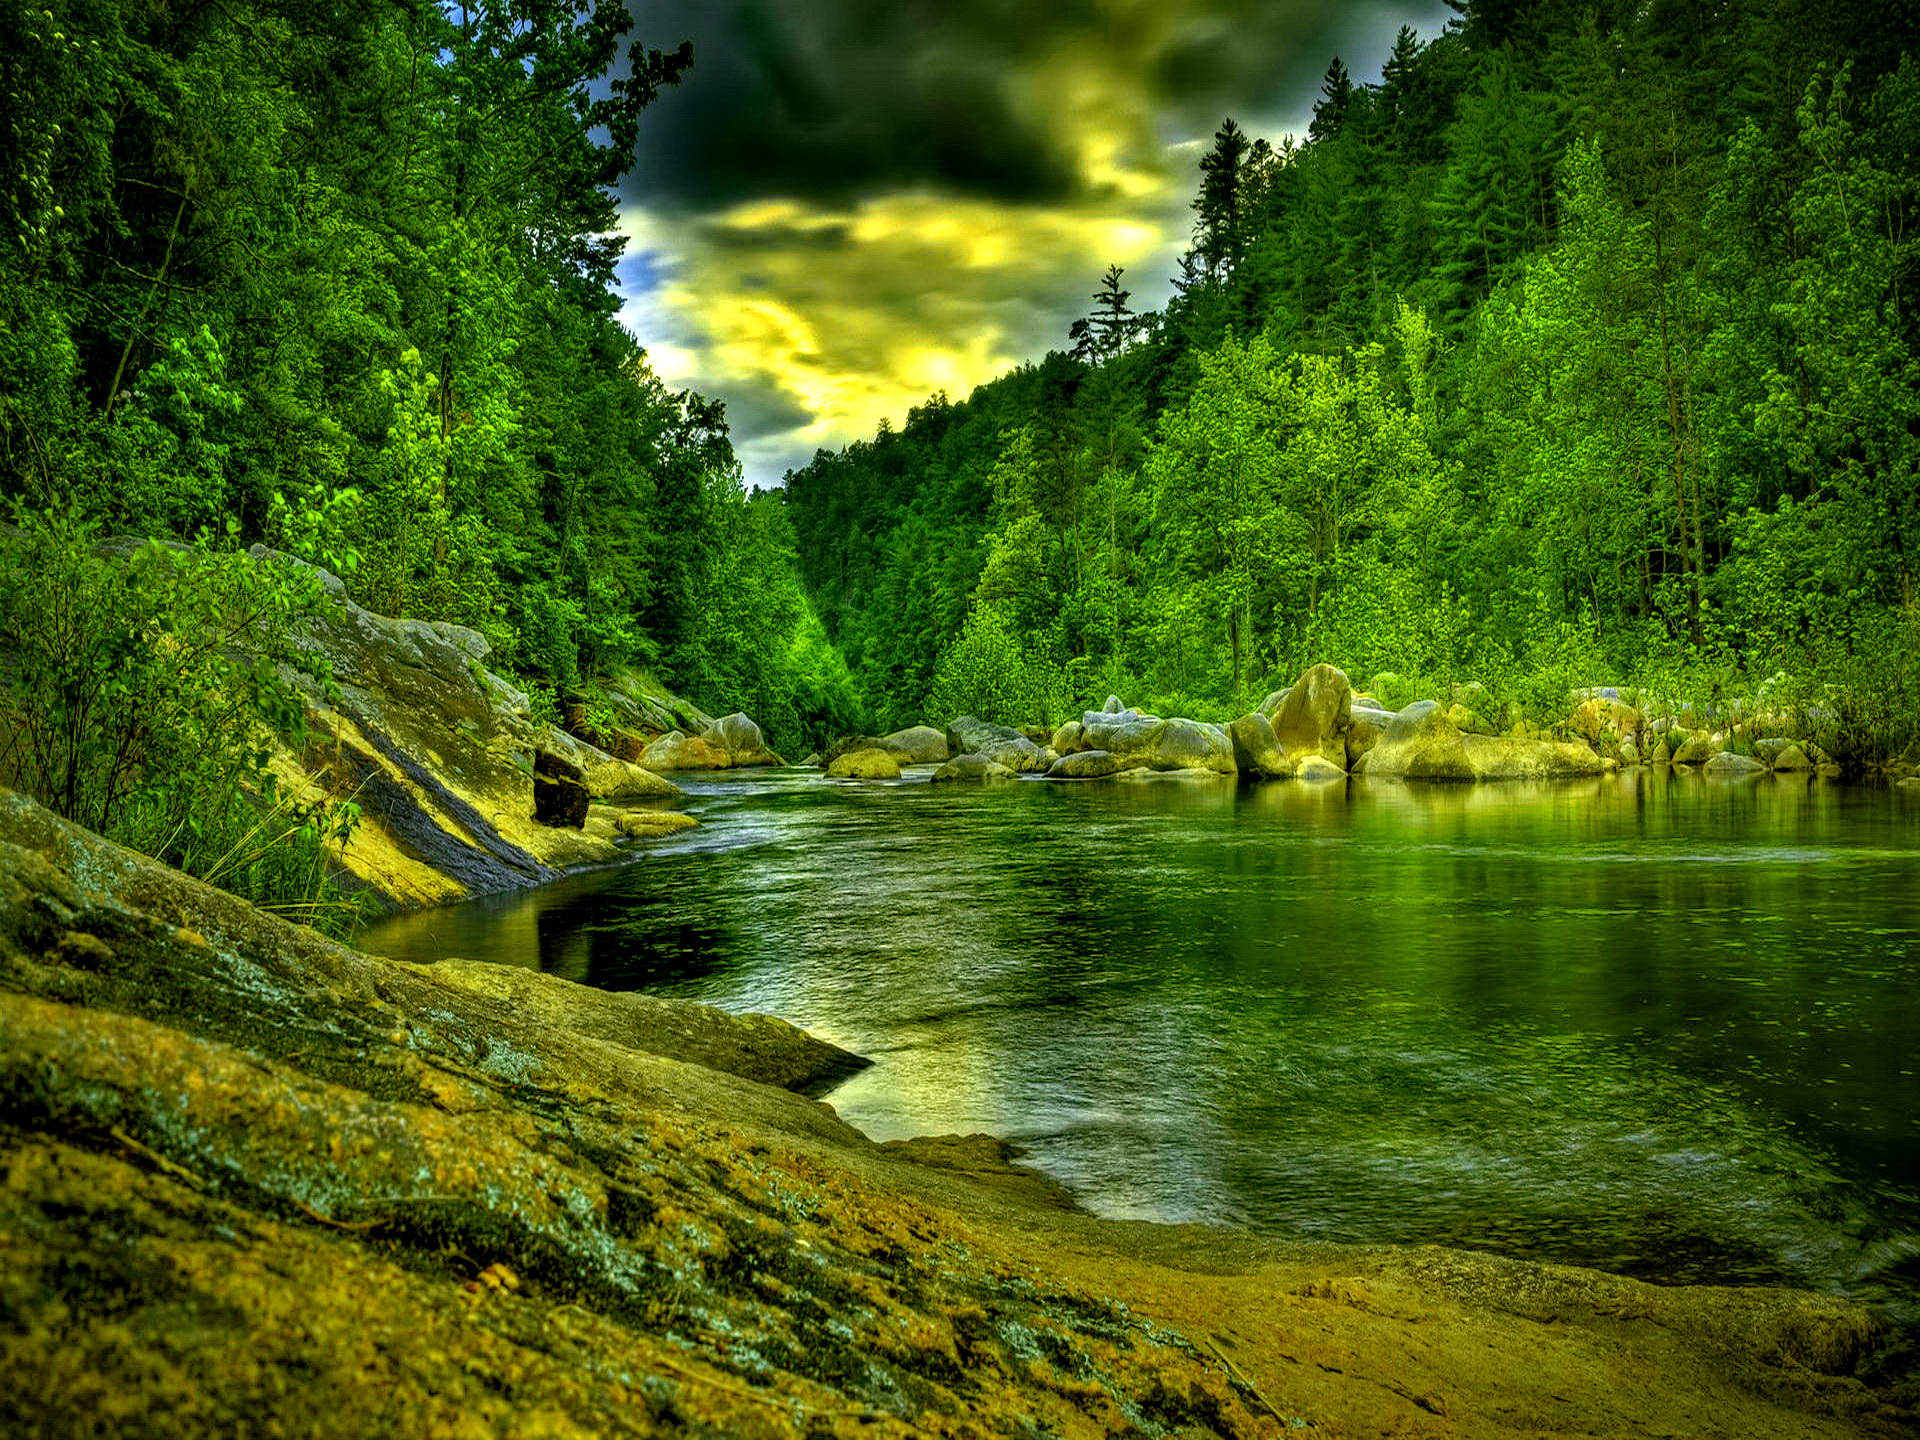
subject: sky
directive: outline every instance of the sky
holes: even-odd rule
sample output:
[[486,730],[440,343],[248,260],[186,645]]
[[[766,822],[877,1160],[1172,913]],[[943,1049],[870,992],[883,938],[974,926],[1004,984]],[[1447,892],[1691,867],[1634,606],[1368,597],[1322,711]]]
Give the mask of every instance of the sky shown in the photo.
[[639,37],[657,49],[693,40],[694,69],[645,112],[637,163],[622,188],[621,218],[630,243],[619,274],[624,316],[665,383],[723,400],[748,483],[771,486],[821,448],[838,449],[943,389],[956,399],[1011,367],[1067,345],[1067,327],[1087,311],[1107,265],[1122,264],[1135,309],[1159,308],[1191,231],[1199,159],[1225,116],[1270,139],[1304,132],[1329,61],[1338,54],[1358,79],[1375,79],[1401,25],[1431,38],[1451,15],[1441,0],[648,0],[636,3]]

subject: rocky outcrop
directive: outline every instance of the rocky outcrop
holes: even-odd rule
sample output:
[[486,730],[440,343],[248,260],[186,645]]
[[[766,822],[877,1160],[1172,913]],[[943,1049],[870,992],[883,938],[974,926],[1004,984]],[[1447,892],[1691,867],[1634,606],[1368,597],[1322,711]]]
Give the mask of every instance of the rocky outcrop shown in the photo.
[[916,726],[893,732],[879,739],[877,746],[894,754],[901,764],[941,764],[952,758],[946,735],[930,726]]
[[1858,1376],[1879,1332],[1871,1315],[1840,1300],[1761,1289],[1689,1290],[1449,1251],[1290,1245],[1197,1228],[1110,1224],[1067,1208],[990,1141],[950,1138],[881,1148],[805,1096],[856,1061],[777,1022],[593,991],[530,972],[469,965],[412,966],[355,954],[0,797],[0,1308],[0,1428],[16,1433],[766,1436],[1379,1434],[1441,1428],[1575,1432],[1810,1436],[1903,1432],[1913,1421]]
[[870,780],[888,779],[896,780],[901,777],[900,762],[891,751],[875,747],[850,750],[836,757],[828,764],[825,773],[828,778]]
[[271,760],[278,780],[302,800],[353,799],[363,815],[349,842],[332,855],[345,883],[402,907],[439,903],[543,883],[574,867],[613,860],[620,853],[613,841],[535,819],[534,755],[549,741],[550,729],[534,721],[527,697],[484,666],[491,649],[483,636],[457,625],[382,617],[350,601],[336,576],[316,571],[326,597],[303,631],[302,644],[325,655],[332,671],[332,691],[295,676],[308,701],[308,736],[300,750],[282,749]]

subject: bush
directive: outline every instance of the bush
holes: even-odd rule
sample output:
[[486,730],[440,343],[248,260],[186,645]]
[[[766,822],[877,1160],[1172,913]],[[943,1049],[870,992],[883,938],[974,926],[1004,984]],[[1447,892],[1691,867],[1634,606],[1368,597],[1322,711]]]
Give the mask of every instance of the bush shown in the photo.
[[5,636],[6,685],[0,688],[0,781],[30,794],[62,817],[261,903],[340,928],[322,852],[327,838],[344,838],[356,815],[350,804],[305,805],[281,795],[267,767],[274,735],[300,738],[306,712],[293,673],[325,679],[324,662],[294,644],[294,626],[322,594],[312,571],[198,547],[138,543],[120,560],[98,545],[92,527],[69,514],[30,515],[0,547],[0,634]]

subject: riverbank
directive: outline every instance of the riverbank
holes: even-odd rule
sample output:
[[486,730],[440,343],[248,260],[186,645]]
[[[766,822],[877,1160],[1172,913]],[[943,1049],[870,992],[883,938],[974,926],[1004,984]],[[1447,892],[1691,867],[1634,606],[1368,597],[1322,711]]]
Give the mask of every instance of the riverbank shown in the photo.
[[1588,1272],[1443,1251],[1284,1245],[1213,1230],[1102,1223],[996,1163],[992,1145],[879,1147],[800,1094],[852,1060],[777,1023],[587,992],[555,978],[380,961],[291,928],[9,799],[0,811],[0,1033],[5,1112],[4,1279],[9,1426],[29,1431],[101,1422],[163,1434],[280,1424],[333,1433],[1283,1434],[1897,1434],[1912,1421],[1873,1366],[1881,1332],[1866,1309],[1817,1296],[1768,1290],[1665,1289]]

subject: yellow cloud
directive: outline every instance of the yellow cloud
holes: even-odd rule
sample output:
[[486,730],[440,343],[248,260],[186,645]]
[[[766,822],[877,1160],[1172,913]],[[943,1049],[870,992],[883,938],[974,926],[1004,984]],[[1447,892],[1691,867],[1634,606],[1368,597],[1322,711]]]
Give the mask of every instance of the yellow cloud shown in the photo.
[[[671,268],[659,291],[628,315],[643,341],[663,327],[673,338],[649,343],[662,378],[722,396],[760,396],[760,409],[804,412],[811,419],[782,438],[785,452],[802,454],[870,434],[884,417],[896,423],[935,390],[957,396],[1065,338],[1061,296],[1089,297],[1106,264],[1133,265],[1156,257],[1169,246],[1166,233],[1117,197],[1105,204],[1053,208],[1015,207],[922,193],[876,196],[845,210],[811,210],[793,201],[759,202],[679,226]],[[641,226],[643,242],[656,239],[655,227]]]
[[728,400],[739,448],[754,479],[775,480],[782,465],[871,434],[883,418],[896,423],[937,389],[956,396],[1066,340],[1066,325],[1085,310],[1107,264],[1129,267],[1140,305],[1154,302],[1139,283],[1142,271],[1163,276],[1186,240],[1191,158],[1169,149],[1142,103],[1141,57],[1156,53],[1171,21],[1140,0],[1105,0],[1114,39],[1064,45],[1009,81],[1011,103],[1047,117],[1054,133],[1069,135],[1078,174],[1075,199],[1055,204],[1021,204],[904,188],[837,205],[783,197],[759,199],[703,216],[629,214],[628,233],[653,258],[653,286],[633,299],[626,314],[665,379]]

